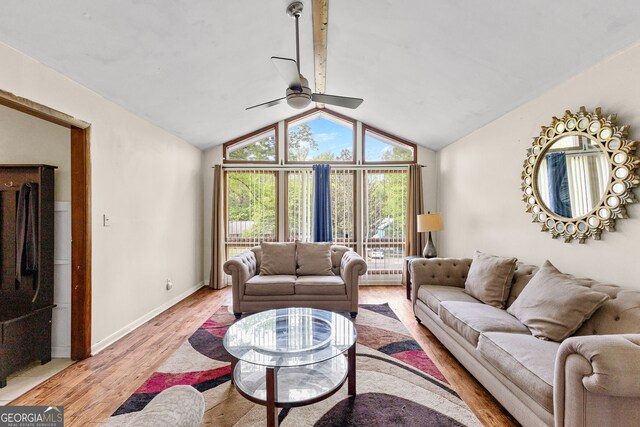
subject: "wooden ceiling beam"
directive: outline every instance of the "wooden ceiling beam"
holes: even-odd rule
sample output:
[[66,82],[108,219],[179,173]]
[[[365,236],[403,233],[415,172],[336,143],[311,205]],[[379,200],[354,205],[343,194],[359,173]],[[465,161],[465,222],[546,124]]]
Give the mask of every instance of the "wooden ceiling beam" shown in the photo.
[[[313,41],[314,47],[314,61],[315,83],[315,93],[325,93],[326,85],[327,42],[328,16],[328,0],[312,0]],[[324,104],[318,103],[315,105],[319,108],[324,108]]]

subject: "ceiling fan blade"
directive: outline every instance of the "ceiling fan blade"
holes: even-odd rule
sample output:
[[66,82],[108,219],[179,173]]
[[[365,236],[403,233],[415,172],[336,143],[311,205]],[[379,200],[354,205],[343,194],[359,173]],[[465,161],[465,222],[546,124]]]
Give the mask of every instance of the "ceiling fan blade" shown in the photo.
[[298,91],[302,91],[302,84],[300,79],[300,75],[296,61],[292,59],[288,58],[277,57],[273,56],[271,60],[290,89]]
[[259,104],[247,108],[244,110],[248,110],[256,108],[266,108],[274,106],[280,104],[284,99],[285,101],[286,97],[282,97],[282,98],[277,99],[267,102]]
[[356,98],[314,93],[312,96],[312,100],[315,102],[327,104],[334,105],[342,107],[354,109],[358,107],[364,100],[360,98]]

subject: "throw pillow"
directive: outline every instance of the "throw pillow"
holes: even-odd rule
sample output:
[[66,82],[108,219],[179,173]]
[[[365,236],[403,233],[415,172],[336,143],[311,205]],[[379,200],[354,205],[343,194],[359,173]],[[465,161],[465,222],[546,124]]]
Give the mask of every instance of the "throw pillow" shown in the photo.
[[557,270],[550,262],[548,260],[533,277],[521,293],[507,311],[528,327],[533,335],[539,338],[560,342],[572,334],[609,298],[606,294],[591,290],[590,285],[592,281],[588,279],[580,279],[568,274],[564,274]]
[[261,242],[262,255],[260,273],[260,275],[296,275],[296,261],[295,257],[296,253],[296,243],[277,243]]
[[487,304],[502,309],[505,307],[505,301],[507,300],[515,271],[517,259],[500,257],[486,254],[476,250],[465,283],[465,292]]
[[298,267],[296,271],[298,275],[312,275],[333,276],[331,256],[331,243],[297,243],[297,263]]

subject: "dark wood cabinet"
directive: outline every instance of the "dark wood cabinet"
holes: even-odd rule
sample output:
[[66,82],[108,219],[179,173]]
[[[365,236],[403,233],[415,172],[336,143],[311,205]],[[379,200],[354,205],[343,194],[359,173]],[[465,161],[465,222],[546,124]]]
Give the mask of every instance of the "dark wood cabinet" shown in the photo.
[[55,166],[45,165],[0,165],[0,373],[0,387],[5,387],[7,376],[33,361],[40,360],[43,365],[51,360],[51,329],[54,289],[54,172]]

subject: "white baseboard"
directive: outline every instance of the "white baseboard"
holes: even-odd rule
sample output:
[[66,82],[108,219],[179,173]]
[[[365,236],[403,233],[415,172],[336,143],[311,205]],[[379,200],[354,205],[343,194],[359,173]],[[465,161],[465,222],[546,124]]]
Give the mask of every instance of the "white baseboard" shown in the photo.
[[171,307],[195,292],[205,286],[205,282],[203,281],[192,287],[144,315],[125,326],[104,339],[92,345],[90,354],[95,355],[143,324],[167,309]]

